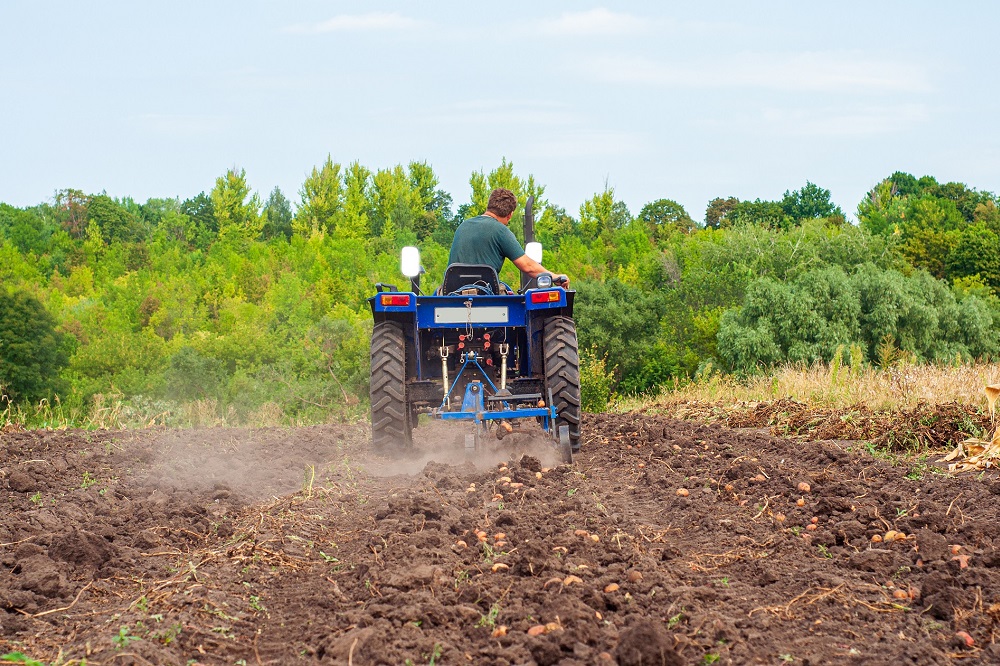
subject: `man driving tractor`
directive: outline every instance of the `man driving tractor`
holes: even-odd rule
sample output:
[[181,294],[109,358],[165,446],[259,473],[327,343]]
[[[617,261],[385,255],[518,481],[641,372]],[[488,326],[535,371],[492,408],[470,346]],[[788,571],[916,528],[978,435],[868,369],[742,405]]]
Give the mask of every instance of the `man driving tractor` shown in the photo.
[[[492,266],[499,275],[504,259],[509,259],[519,270],[533,278],[551,272],[527,255],[508,225],[517,206],[516,196],[507,188],[497,188],[491,192],[485,213],[462,222],[456,230],[449,257],[449,264],[475,264]],[[553,282],[568,289],[569,281],[566,275],[553,275]]]

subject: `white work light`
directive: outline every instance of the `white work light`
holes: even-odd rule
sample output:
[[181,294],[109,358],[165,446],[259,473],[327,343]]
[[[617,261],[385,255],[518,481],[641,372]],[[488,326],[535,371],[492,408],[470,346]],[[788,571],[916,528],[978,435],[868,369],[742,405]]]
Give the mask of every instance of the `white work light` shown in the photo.
[[417,247],[410,246],[402,247],[401,258],[401,271],[403,275],[409,278],[416,278],[420,273],[420,255]]
[[528,242],[525,247],[525,254],[534,261],[541,263],[543,254],[542,244],[538,242]]

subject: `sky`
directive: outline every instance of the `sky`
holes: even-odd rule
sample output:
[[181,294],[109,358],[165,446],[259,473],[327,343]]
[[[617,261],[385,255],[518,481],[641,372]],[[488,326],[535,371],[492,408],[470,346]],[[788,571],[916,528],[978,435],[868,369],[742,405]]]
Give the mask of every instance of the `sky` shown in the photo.
[[850,217],[869,188],[896,170],[965,183],[979,190],[1000,191],[996,28],[1000,23],[1000,3],[899,1],[825,3],[794,1],[607,2],[559,1],[487,3],[447,0],[437,2],[216,0],[157,2],[0,1],[0,201],[17,206],[37,205],[64,187],[137,199],[195,196],[231,167],[245,168],[249,184],[264,197],[277,185],[294,204],[307,173],[327,159],[378,169],[420,160],[430,163],[457,206],[469,200],[471,172],[492,170],[506,157],[520,176],[534,175],[551,201],[576,216],[581,203],[609,185],[635,215],[647,203],[664,197],[681,203],[697,221],[715,196],[772,200],[811,181],[827,189]]

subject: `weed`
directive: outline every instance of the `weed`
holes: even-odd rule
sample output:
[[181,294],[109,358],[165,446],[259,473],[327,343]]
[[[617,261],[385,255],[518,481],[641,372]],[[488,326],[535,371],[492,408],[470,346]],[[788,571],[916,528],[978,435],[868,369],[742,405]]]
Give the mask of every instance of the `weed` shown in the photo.
[[784,654],[779,655],[779,659],[786,662],[793,662],[796,658],[790,654],[786,653],[782,653]]
[[81,489],[86,489],[96,484],[97,480],[88,472],[90,471],[84,471],[83,476],[82,482],[80,486]]
[[719,579],[718,583],[724,587],[728,588],[729,586],[729,579],[728,577],[724,577],[720,579]]
[[259,596],[255,595],[250,595],[249,600],[251,609],[257,612],[266,612],[266,608],[262,604]]
[[798,536],[800,535],[802,531],[802,527],[800,526],[793,526],[789,529],[794,535]]
[[4,663],[12,663],[23,664],[27,666],[46,666],[43,662],[35,660],[19,652],[11,652],[1,655],[0,656],[0,660]]
[[496,626],[496,621],[499,615],[501,609],[499,603],[493,603],[490,608],[488,614],[482,615],[476,626],[477,628],[488,627],[492,628]]
[[455,589],[458,589],[462,583],[468,582],[471,578],[469,571],[465,570],[461,570],[457,575],[455,581]]
[[37,492],[29,498],[31,502],[35,503],[35,504],[40,506],[42,503],[42,496],[40,492]]
[[821,555],[826,558],[831,559],[833,558],[833,555],[824,544],[818,544],[818,549]]
[[713,664],[719,662],[721,658],[718,653],[708,653],[703,656],[702,663],[706,665]]
[[146,596],[142,596],[135,604],[136,609],[145,615],[148,611],[148,600]]
[[577,488],[572,488],[567,491],[567,496],[571,497],[576,494],[577,490]]
[[684,618],[683,613],[678,613],[668,619],[667,626],[668,629],[672,629],[678,625]]
[[161,631],[149,633],[149,637],[159,642],[164,645],[168,645],[174,641],[182,632],[183,627],[181,623],[176,623],[171,625],[167,628]]
[[131,635],[129,626],[125,625],[120,627],[118,634],[113,637],[112,641],[115,645],[116,650],[124,648],[135,641],[140,640],[139,636]]
[[340,561],[338,558],[328,555],[322,551],[318,551],[320,555],[326,563],[339,563]]

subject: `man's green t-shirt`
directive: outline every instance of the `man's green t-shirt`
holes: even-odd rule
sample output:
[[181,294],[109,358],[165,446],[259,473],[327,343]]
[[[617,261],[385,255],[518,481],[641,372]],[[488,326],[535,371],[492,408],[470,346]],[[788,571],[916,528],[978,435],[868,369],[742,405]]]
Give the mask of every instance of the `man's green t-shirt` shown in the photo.
[[482,215],[464,220],[456,230],[449,258],[449,264],[459,263],[464,264],[478,264],[491,266],[499,273],[505,258],[513,262],[524,255],[524,251],[511,230],[506,226],[490,216]]

